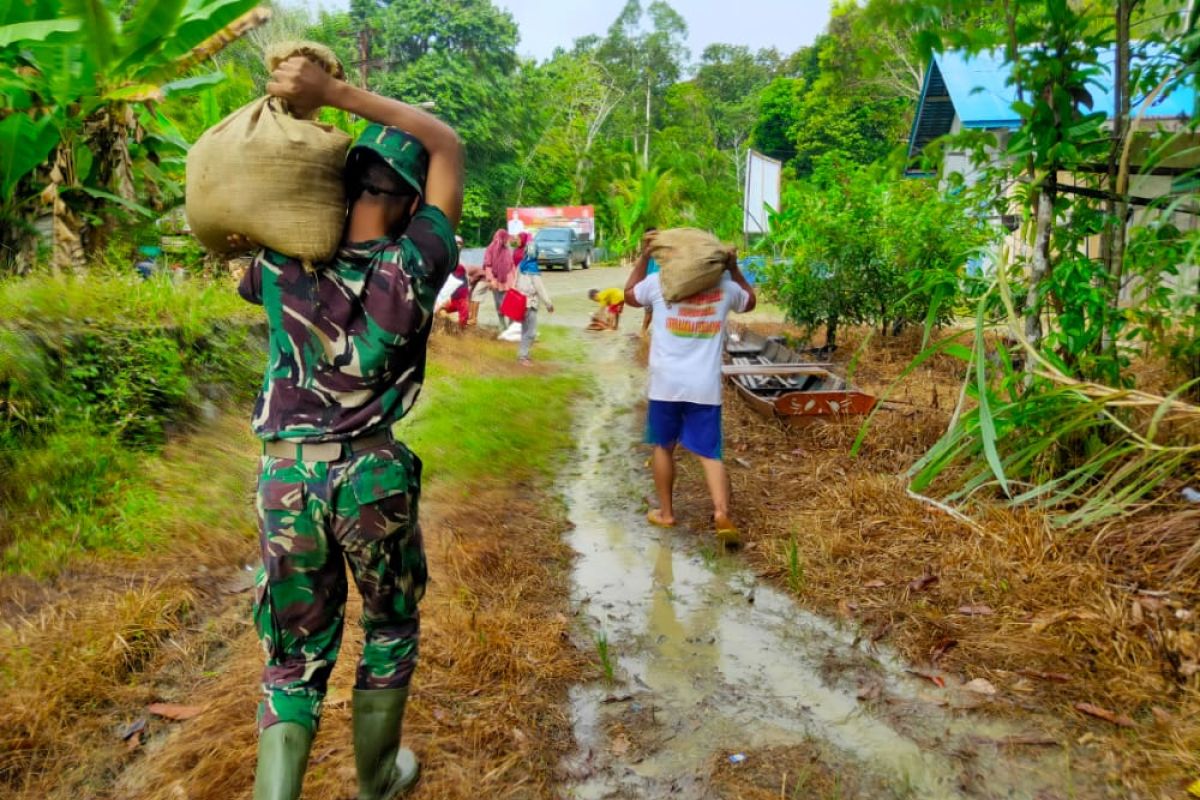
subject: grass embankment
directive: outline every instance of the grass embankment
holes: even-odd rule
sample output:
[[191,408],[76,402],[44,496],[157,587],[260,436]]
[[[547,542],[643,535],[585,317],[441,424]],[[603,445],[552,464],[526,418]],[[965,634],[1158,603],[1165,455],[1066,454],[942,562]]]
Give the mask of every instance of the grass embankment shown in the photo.
[[[400,431],[425,461],[423,520],[432,579],[423,607],[422,654],[404,737],[424,761],[422,797],[549,796],[553,769],[571,739],[564,709],[566,688],[587,666],[568,641],[568,550],[559,539],[566,522],[549,477],[568,445],[572,399],[586,387],[579,372],[549,365],[531,369],[517,367],[511,347],[478,338],[437,336],[432,340],[429,379],[414,416]],[[262,655],[249,620],[249,594],[228,594],[245,587],[241,563],[256,559],[252,500],[254,448],[240,414],[222,417],[227,449],[216,448],[206,434],[166,449],[161,472],[173,484],[158,499],[187,515],[202,508],[226,521],[198,537],[165,535],[163,549],[127,567],[145,577],[94,581],[89,572],[59,580],[77,595],[21,614],[0,629],[1,678],[10,702],[0,706],[0,752],[13,754],[0,761],[0,787],[21,798],[74,796],[212,799],[248,796],[253,780],[255,737],[254,717]],[[361,636],[352,622],[336,669],[306,784],[305,797],[353,797],[354,787],[348,703]],[[145,714],[145,705],[155,699],[200,706],[204,712],[188,722],[170,723]],[[571,362],[577,355],[549,329],[537,353],[544,361]],[[149,720],[143,744],[131,750],[113,731],[140,716]],[[346,617],[358,619],[357,597],[353,597]]]
[[[1069,721],[1075,742],[1104,771],[1117,797],[1180,797],[1186,782],[1200,778],[1200,676],[1187,666],[1200,656],[1200,580],[1197,512],[1133,516],[1093,531],[1069,532],[1052,528],[1042,514],[984,506],[978,530],[908,496],[902,474],[943,432],[959,386],[959,364],[945,357],[902,382],[895,397],[906,405],[878,415],[860,458],[847,455],[860,423],[817,421],[803,428],[790,428],[757,416],[732,392],[726,396],[726,449],[734,490],[735,513],[746,523],[748,559],[802,602],[860,627],[865,641],[891,643],[913,662],[957,677],[989,679],[1000,692],[987,706],[996,712],[1048,711]],[[861,358],[856,383],[880,394],[912,359],[917,340],[874,340]],[[702,483],[691,459],[684,459],[682,487],[690,500],[679,507],[703,510]],[[1093,720],[1074,708],[1086,702],[1132,718],[1128,729]],[[840,352],[853,353],[857,336],[849,336]],[[707,522],[694,512],[693,526],[705,530]],[[780,763],[780,771],[795,774],[797,765]]]
[[[81,551],[137,553],[162,546],[160,517],[173,516],[175,509],[160,502],[162,491],[154,483],[157,455],[170,434],[211,422],[220,403],[247,402],[258,382],[263,350],[254,328],[259,315],[224,282],[190,281],[178,286],[164,280],[144,281],[116,276],[92,275],[85,279],[38,277],[0,283],[0,502],[0,573],[50,578]],[[193,476],[186,462],[179,467],[184,485]]]

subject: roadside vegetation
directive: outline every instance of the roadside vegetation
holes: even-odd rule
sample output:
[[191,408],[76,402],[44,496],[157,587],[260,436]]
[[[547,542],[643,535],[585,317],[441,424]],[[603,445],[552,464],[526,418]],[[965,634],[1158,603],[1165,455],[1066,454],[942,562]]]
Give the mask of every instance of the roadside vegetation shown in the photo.
[[251,311],[226,282],[173,285],[166,279],[144,281],[97,271],[87,279],[39,276],[0,283],[0,496],[5,510],[0,519],[0,568],[7,573],[51,577],[79,553],[121,551],[140,555],[162,544],[152,520],[173,514],[173,504],[161,496],[151,476],[168,436],[212,424],[220,408],[234,402],[248,404],[259,379],[264,348]]
[[[1176,797],[1200,771],[1200,687],[1192,665],[1200,656],[1195,614],[1200,605],[1200,551],[1195,544],[1200,512],[1163,507],[1120,516],[1086,529],[1057,527],[1044,511],[978,502],[970,518],[957,518],[910,495],[906,474],[939,439],[951,419],[964,367],[944,353],[904,374],[921,347],[920,329],[886,339],[866,328],[845,329],[834,367],[843,369],[857,352],[856,384],[869,393],[892,392],[893,404],[878,414],[857,456],[850,455],[860,422],[823,420],[791,427],[758,416],[731,394],[727,397],[726,444],[737,513],[747,522],[745,555],[761,575],[812,608],[856,629],[864,647],[894,647],[929,681],[928,703],[947,702],[934,680],[951,683],[983,678],[998,691],[979,704],[982,711],[1010,716],[1043,709],[1069,722],[1069,735],[1058,746],[1078,746],[1105,769],[1114,797]],[[703,479],[690,460],[682,460],[682,523],[700,531],[706,528]],[[781,773],[801,774],[811,755],[801,752],[771,763],[777,796]],[[796,333],[795,327],[754,325],[761,333]],[[1080,703],[1109,712],[1116,723],[1091,716]]]
[[[248,791],[253,779],[254,713],[262,654],[248,620],[248,565],[257,559],[252,499],[256,447],[241,412],[226,410],[208,427],[173,443],[115,497],[119,506],[146,495],[161,511],[137,519],[148,543],[137,555],[76,556],[55,584],[27,581],[17,574],[1,578],[0,685],[10,699],[0,712],[0,784],[15,797],[133,796],[172,799],[184,785],[190,798],[218,800]],[[546,364],[531,372],[514,364],[510,348],[482,338],[438,336],[431,341],[431,375],[420,404],[420,425],[400,431],[426,462],[422,514],[434,588],[423,604],[422,661],[406,737],[425,762],[422,791],[432,797],[463,797],[481,791],[491,798],[549,794],[554,768],[570,741],[565,705],[566,687],[597,669],[569,642],[568,549],[559,538],[567,520],[553,489],[553,475],[566,456],[574,397],[588,388],[572,345],[549,336],[538,347]],[[336,672],[306,791],[313,796],[337,796],[353,774],[348,701],[357,646],[349,629],[342,663]],[[464,446],[501,421],[508,434],[500,446]],[[146,711],[154,701],[183,705],[185,722]],[[125,741],[118,734],[141,721],[146,727]]]
[[[1155,120],[1139,103],[1195,92],[1200,64],[1200,4],[1186,0],[844,0],[814,43],[789,53],[721,43],[690,53],[685,19],[665,0],[627,0],[603,35],[581,37],[540,63],[521,59],[515,20],[490,0],[396,0],[322,13],[253,1],[37,0],[0,6],[0,611],[0,787],[21,796],[232,797],[250,783],[257,643],[246,628],[245,565],[255,559],[250,501],[255,446],[242,421],[263,361],[257,314],[235,296],[226,271],[179,234],[186,150],[200,133],[265,90],[264,47],[284,39],[312,38],[335,49],[356,84],[434,107],[468,143],[464,237],[483,244],[511,206],[593,203],[610,257],[629,257],[647,226],[694,225],[738,241],[746,154],[752,148],[782,162],[784,190],[768,236],[752,244],[765,294],[789,317],[783,335],[831,354],[841,372],[885,400],[866,424],[826,420],[795,430],[751,417],[733,401],[728,433],[738,505],[749,515],[747,556],[802,601],[860,626],[866,642],[890,642],[927,671],[983,679],[999,691],[988,707],[1006,714],[1038,706],[1061,710],[1108,768],[1113,790],[1173,797],[1200,776],[1200,295],[1196,116]],[[563,516],[549,485],[569,440],[571,399],[587,388],[572,344],[549,327],[540,346],[549,364],[522,373],[498,343],[437,336],[426,397],[401,429],[427,461],[430,556],[443,586],[429,598],[425,664],[410,728],[427,761],[431,797],[548,795],[556,757],[567,744],[564,689],[587,665],[569,643]],[[970,130],[932,142],[920,155],[903,150],[932,55],[952,50],[997,59],[1016,98],[1012,130]],[[350,774],[346,701],[336,695],[315,753],[311,793],[337,795]],[[153,699],[201,708],[174,736],[157,716],[136,728]],[[165,246],[155,280],[134,280],[131,265],[146,246]],[[970,178],[944,168],[949,152],[968,158]],[[360,123],[327,111],[323,121],[351,130]],[[1166,188],[1146,197],[1138,187],[1153,176]],[[157,739],[159,758],[140,760],[142,744]]]

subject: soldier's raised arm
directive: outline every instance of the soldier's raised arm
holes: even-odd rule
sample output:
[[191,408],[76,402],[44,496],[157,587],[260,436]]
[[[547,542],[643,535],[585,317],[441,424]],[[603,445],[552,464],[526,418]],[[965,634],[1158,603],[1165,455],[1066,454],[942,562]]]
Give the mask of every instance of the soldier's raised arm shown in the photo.
[[329,75],[325,70],[301,55],[282,62],[273,73],[267,89],[270,93],[286,100],[296,108],[310,109],[322,106],[331,106],[382,125],[400,128],[419,140],[429,153],[430,159],[425,194],[426,202],[439,208],[456,228],[460,220],[462,208],[464,159],[462,143],[454,130],[432,114],[400,101],[380,96],[350,85]]

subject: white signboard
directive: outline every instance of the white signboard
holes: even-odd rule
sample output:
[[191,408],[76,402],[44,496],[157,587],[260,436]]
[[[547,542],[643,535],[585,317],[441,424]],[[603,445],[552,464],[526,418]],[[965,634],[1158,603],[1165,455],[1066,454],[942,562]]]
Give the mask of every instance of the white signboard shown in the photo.
[[782,163],[751,150],[748,152],[744,201],[744,232],[748,234],[765,234],[769,232],[769,210],[779,210]]

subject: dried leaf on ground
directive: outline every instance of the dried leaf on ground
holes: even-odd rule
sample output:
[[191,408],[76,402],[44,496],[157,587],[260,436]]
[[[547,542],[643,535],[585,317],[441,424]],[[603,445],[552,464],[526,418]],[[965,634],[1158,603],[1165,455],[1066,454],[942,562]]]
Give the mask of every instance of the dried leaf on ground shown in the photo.
[[194,718],[203,712],[204,708],[200,706],[196,706],[167,703],[153,703],[146,708],[148,712],[157,716],[177,721],[185,721]]
[[991,615],[995,613],[993,609],[986,605],[966,605],[958,608],[958,613],[969,616],[984,616]]
[[932,670],[918,669],[909,669],[907,672],[930,681],[940,688],[945,688],[946,684],[944,676]]
[[616,756],[623,756],[630,750],[631,744],[627,736],[623,734],[618,734],[612,741],[609,748],[611,753]]
[[873,580],[863,584],[863,588],[874,589],[884,588],[888,585],[884,581],[880,580]]
[[964,684],[963,689],[977,694],[991,696],[995,696],[998,692],[995,686],[989,681],[983,678],[976,678]]
[[940,581],[938,575],[927,574],[909,582],[908,586],[908,590],[914,592],[923,591]]
[[1152,706],[1151,711],[1155,719],[1159,724],[1166,725],[1172,725],[1175,721],[1174,716],[1168,711],[1158,706]]
[[1094,612],[1073,610],[1063,610],[1035,619],[1032,624],[1031,629],[1033,633],[1039,633],[1056,624],[1068,621],[1096,621],[1101,619],[1100,615]]
[[1088,703],[1081,702],[1075,705],[1075,709],[1080,712],[1086,714],[1122,727],[1135,727],[1134,721],[1127,716],[1119,714],[1104,708]]

